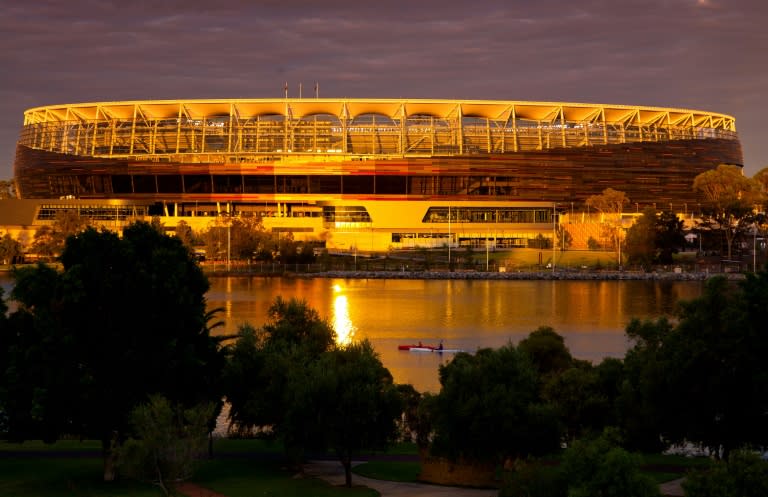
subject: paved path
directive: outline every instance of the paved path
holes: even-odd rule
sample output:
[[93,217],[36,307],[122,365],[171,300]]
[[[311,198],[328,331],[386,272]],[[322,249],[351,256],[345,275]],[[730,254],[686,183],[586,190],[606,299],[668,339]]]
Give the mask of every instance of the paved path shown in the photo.
[[685,495],[683,490],[681,484],[685,478],[681,478],[679,479],[673,480],[660,485],[660,489],[663,496],[670,497],[681,497]]
[[188,497],[227,497],[222,494],[212,490],[190,482],[182,482],[174,485],[174,490],[179,493]]
[[[499,494],[497,489],[476,489],[405,482],[395,482],[368,478],[353,474],[352,479],[353,485],[363,485],[376,490],[384,497],[495,497]],[[342,465],[338,461],[328,460],[322,461],[312,461],[304,465],[304,471],[307,476],[320,478],[334,485],[342,485],[346,482]],[[184,482],[175,487],[177,491],[189,497],[227,497],[222,494],[190,482]],[[662,495],[669,497],[685,496],[681,487],[682,478],[659,485]]]
[[[396,482],[372,479],[353,474],[352,479],[353,485],[364,485],[378,491],[382,497],[496,497],[499,489],[474,489],[405,482]],[[306,475],[320,478],[334,485],[342,485],[346,482],[343,467],[338,461],[311,461],[303,466]]]

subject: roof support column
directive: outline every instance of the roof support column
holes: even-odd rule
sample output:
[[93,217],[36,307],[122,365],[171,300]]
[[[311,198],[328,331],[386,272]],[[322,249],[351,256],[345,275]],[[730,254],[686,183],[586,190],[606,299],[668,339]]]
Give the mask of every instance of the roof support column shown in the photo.
[[129,152],[131,155],[134,153],[135,133],[136,126],[137,110],[137,104],[134,104],[133,109],[133,115],[131,124],[131,128],[130,147]]
[[607,124],[605,114],[605,109],[601,107],[600,114],[602,122],[603,130],[604,145],[608,145],[608,137]]
[[92,128],[93,132],[91,138],[91,148],[90,152],[93,156],[95,152],[95,147],[97,139],[98,121],[99,108],[97,107],[95,118],[92,122]]
[[201,143],[201,147],[200,152],[203,153],[205,152],[206,136],[207,120],[206,116],[202,116],[202,130]]
[[117,120],[113,118],[112,120],[111,118],[111,130],[110,145],[109,154],[110,158],[113,154],[113,151],[114,145],[116,141],[116,126]]
[[345,155],[349,152],[348,141],[348,127],[349,119],[347,115],[343,115],[340,119],[342,130],[342,151]]
[[458,106],[456,114],[456,135],[457,137],[459,154],[463,155],[463,112],[460,106]]
[[150,152],[151,154],[155,154],[156,150],[156,140],[157,130],[159,121],[160,120],[156,119],[153,126],[152,127],[151,135],[150,148]]
[[175,146],[175,153],[178,154],[180,149],[180,138],[181,130],[182,112],[183,104],[179,102],[179,107],[177,117],[176,143]]
[[537,121],[538,139],[538,150],[543,150],[543,146],[542,131],[541,120]]
[[431,140],[430,151],[431,155],[434,155],[435,147],[436,136],[435,121],[434,116],[430,116],[430,135]]
[[70,118],[70,110],[68,107],[65,116],[64,134],[61,145],[60,153],[67,153],[67,148],[69,136],[70,124],[69,126]]
[[82,126],[78,125],[77,129],[76,138],[75,151],[75,155],[78,155],[80,151],[80,141]]
[[513,105],[511,114],[512,116],[513,139],[513,148],[514,152],[518,152],[519,150],[518,133],[516,119],[516,111]]
[[492,144],[490,126],[490,118],[485,118],[486,122],[486,141],[487,153],[492,153]]
[[290,109],[286,99],[285,106],[283,125],[284,126],[283,131],[283,148],[282,148],[284,155],[290,149],[289,144],[289,129],[290,113]]
[[566,124],[564,116],[564,111],[562,105],[559,110],[560,112],[561,129],[562,147],[566,148],[567,139],[566,138]]
[[233,124],[233,111],[232,104],[230,104],[228,130],[227,139],[228,137],[227,152],[232,154],[232,146]]

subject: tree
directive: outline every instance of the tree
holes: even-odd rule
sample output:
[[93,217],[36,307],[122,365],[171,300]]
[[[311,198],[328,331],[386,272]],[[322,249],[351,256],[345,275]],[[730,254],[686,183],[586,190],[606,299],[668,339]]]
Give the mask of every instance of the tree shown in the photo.
[[764,167],[753,176],[753,180],[757,182],[763,195],[763,201],[765,201],[768,196],[768,167]]
[[431,449],[433,454],[446,456],[454,460],[465,459],[500,463],[508,457],[521,457],[544,454],[558,449],[560,440],[560,434],[554,410],[539,398],[539,377],[527,354],[509,344],[498,349],[481,349],[476,354],[458,353],[450,363],[440,366],[439,372],[441,391],[435,398],[432,419],[435,432]]
[[270,256],[266,258],[271,260],[273,249],[279,251],[277,239],[264,230],[261,217],[256,216],[252,217],[221,217],[216,219],[203,234],[201,238],[205,241],[207,253],[214,258],[222,258],[226,256],[228,246],[231,259],[250,260],[255,257],[263,259],[266,253]]
[[130,419],[133,436],[118,450],[118,466],[121,473],[139,480],[152,482],[160,487],[166,495],[170,495],[167,482],[184,480],[192,476],[196,463],[204,453],[209,420],[214,414],[215,406],[209,403],[191,408],[173,405],[161,395],[152,395],[147,403],[136,406],[131,412]]
[[722,277],[708,280],[702,297],[681,304],[676,326],[663,318],[654,322],[635,321],[628,326],[627,333],[635,344],[626,357],[628,391],[624,395],[625,410],[643,417],[634,427],[645,427],[646,438],[661,438],[669,443],[692,442],[707,448],[714,454],[727,459],[732,450],[744,447],[768,447],[768,377],[762,361],[768,354],[768,340],[763,329],[768,319],[768,273],[749,274],[746,280],[735,286]]
[[345,470],[346,487],[351,487],[351,467],[352,457],[364,449],[385,449],[397,434],[397,421],[403,410],[402,400],[389,372],[382,364],[368,340],[326,352],[309,369],[307,378],[294,377],[290,385],[292,390],[306,389],[310,398],[309,410],[303,409],[304,403],[300,403],[301,411],[293,411],[292,422],[305,426],[316,419],[320,446],[332,448],[336,453]]
[[638,264],[648,267],[652,265],[656,258],[656,233],[657,213],[654,208],[646,208],[641,215],[632,226],[628,229],[626,241],[626,252],[629,263]]
[[585,203],[590,207],[597,209],[601,214],[601,221],[617,253],[618,264],[622,265],[621,256],[622,230],[622,217],[624,206],[630,202],[625,193],[611,188],[606,188],[601,194],[588,197]]
[[678,252],[680,248],[684,246],[685,240],[683,230],[683,221],[670,211],[657,212],[654,208],[646,208],[641,217],[628,229],[626,243],[626,252],[630,262],[648,266],[653,263],[668,264],[673,262],[672,255]]
[[0,240],[0,264],[12,264],[16,258],[23,254],[21,244],[8,233],[5,233]]
[[189,224],[182,220],[178,222],[175,228],[175,235],[182,243],[186,247],[190,250],[192,250],[194,239],[194,234]]
[[566,227],[558,223],[556,230],[557,248],[562,251],[566,250],[567,248],[571,247],[573,241],[573,237],[569,231],[564,228]]
[[12,199],[16,198],[16,194],[14,182],[11,180],[0,180],[0,199]]
[[598,432],[604,428],[611,410],[608,399],[600,390],[597,375],[592,367],[573,367],[552,378],[545,386],[543,395],[557,408],[558,417],[565,428],[565,440],[570,442],[582,436]]
[[763,201],[759,182],[744,176],[740,167],[731,165],[721,164],[717,169],[704,172],[698,175],[694,180],[693,189],[703,195],[705,202],[702,206],[702,219],[701,224],[710,229],[720,231],[724,237],[727,250],[727,257],[730,261],[732,255],[732,249],[735,239],[745,230],[752,225],[753,220],[751,215],[757,205]]
[[1,377],[7,397],[3,401],[14,406],[10,432],[19,439],[40,434],[51,441],[64,432],[101,439],[105,457],[105,480],[114,478],[114,450],[127,434],[129,412],[154,393],[162,394],[172,402],[188,406],[219,399],[218,378],[223,362],[218,339],[210,336],[206,321],[205,296],[209,283],[189,253],[177,239],[160,234],[147,223],[136,223],[125,229],[122,239],[109,232],[90,229],[69,238],[61,257],[62,273],[43,265],[15,272],[16,282],[12,295],[20,305],[10,317],[12,330],[8,337],[9,360]]
[[518,349],[528,355],[532,362],[537,368],[540,375],[545,376],[559,373],[572,366],[573,358],[565,345],[563,337],[555,332],[554,329],[548,326],[543,326],[530,333],[528,337],[521,341],[518,345]]
[[684,222],[674,212],[668,211],[664,211],[656,218],[655,229],[655,242],[656,260],[661,264],[671,264],[673,261],[672,255],[678,253],[679,249],[685,245],[685,240],[683,230]]
[[32,251],[38,255],[47,258],[51,258],[59,256],[63,250],[68,237],[82,232],[88,225],[87,220],[81,217],[79,213],[76,209],[67,209],[56,212],[52,226],[43,226],[36,231],[34,237],[32,245]]
[[249,325],[241,326],[238,340],[228,348],[228,360],[224,375],[224,393],[230,405],[230,429],[249,431],[253,429],[268,427],[281,439],[287,453],[299,459],[304,448],[315,443],[316,434],[298,422],[294,423],[290,413],[306,418],[307,413],[312,412],[312,406],[299,403],[307,401],[307,395],[298,395],[305,390],[290,388],[291,382],[299,383],[308,376],[308,368],[326,352],[334,348],[335,332],[328,322],[320,318],[317,312],[304,301],[293,299],[286,301],[278,296],[268,310],[269,321],[258,331]]

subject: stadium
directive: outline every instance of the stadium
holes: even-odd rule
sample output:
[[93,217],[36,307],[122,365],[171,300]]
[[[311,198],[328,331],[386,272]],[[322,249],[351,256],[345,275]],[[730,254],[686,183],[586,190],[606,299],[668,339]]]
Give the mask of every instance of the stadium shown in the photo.
[[23,225],[49,224],[59,210],[76,209],[85,217],[117,229],[136,218],[159,216],[168,228],[183,220],[198,230],[232,216],[261,216],[266,229],[291,234],[295,239],[322,240],[330,250],[382,251],[416,247],[528,247],[536,237],[554,237],[555,224],[585,219],[585,200],[609,187],[626,193],[633,214],[651,205],[685,214],[695,212],[701,201],[692,188],[694,177],[721,164],[742,165],[742,153],[733,116],[685,109],[594,104],[515,101],[287,98],[276,99],[130,101],[51,105],[26,110],[13,168]]

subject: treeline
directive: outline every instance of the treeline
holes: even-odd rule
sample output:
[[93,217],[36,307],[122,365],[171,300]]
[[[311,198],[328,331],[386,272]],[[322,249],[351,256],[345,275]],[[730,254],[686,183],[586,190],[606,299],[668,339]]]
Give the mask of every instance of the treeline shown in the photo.
[[727,495],[707,493],[716,485],[743,485],[763,491],[768,481],[766,466],[754,453],[768,445],[768,376],[762,362],[768,354],[768,272],[759,272],[738,283],[711,278],[701,298],[681,304],[675,318],[632,322],[626,329],[631,345],[624,359],[609,358],[595,364],[572,357],[561,336],[548,326],[537,329],[518,344],[460,354],[439,369],[440,391],[434,394],[417,392],[411,385],[397,385],[368,342],[338,345],[332,326],[303,301],[275,299],[270,308],[268,321],[259,327],[243,325],[236,336],[215,335],[218,311],[205,311],[208,282],[181,239],[167,236],[146,222],[127,227],[122,237],[90,228],[66,240],[59,271],[44,265],[17,270],[11,297],[17,305],[11,313],[0,299],[0,430],[7,440],[43,439],[50,442],[67,435],[101,440],[105,456],[105,479],[114,479],[120,472],[159,483],[189,476],[193,458],[213,429],[225,398],[228,403],[231,434],[271,436],[280,442],[291,462],[300,465],[307,451],[333,451],[344,466],[350,485],[352,457],[366,450],[382,450],[397,439],[415,440],[424,455],[506,469],[501,495],[558,496],[592,495],[657,496],[659,488],[639,473],[636,452],[658,452],[677,444],[690,444],[707,450],[718,462],[711,472],[688,478],[688,496]]
[[[179,239],[183,245],[197,254],[199,259],[271,262],[287,264],[301,264],[314,263],[317,257],[315,249],[325,247],[322,241],[295,241],[291,232],[268,231],[264,227],[260,216],[245,217],[222,217],[214,219],[205,229],[194,230],[182,219],[170,232],[156,216],[149,224],[162,233],[167,233]],[[55,261],[63,253],[67,238],[81,233],[94,223],[81,216],[76,209],[58,211],[51,224],[40,226],[31,237],[23,233],[16,238],[7,233],[0,236],[0,264],[17,264],[28,260]]]

